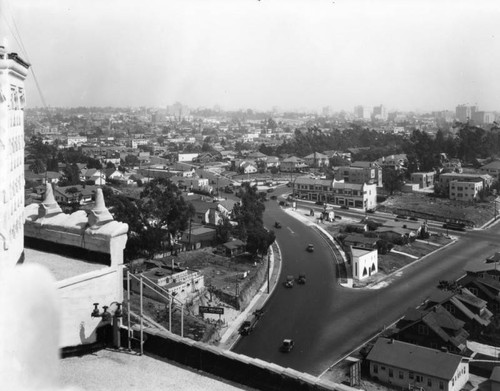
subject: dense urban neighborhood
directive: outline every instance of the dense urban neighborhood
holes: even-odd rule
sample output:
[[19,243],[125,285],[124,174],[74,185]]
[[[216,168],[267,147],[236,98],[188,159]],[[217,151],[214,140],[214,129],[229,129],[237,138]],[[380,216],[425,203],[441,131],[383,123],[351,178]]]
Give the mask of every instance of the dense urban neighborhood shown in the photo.
[[83,5],[74,0],[43,2],[0,0],[0,302],[5,315],[0,318],[0,390],[106,390],[423,391],[500,391],[500,113],[496,80],[500,57],[492,48],[498,36],[498,10],[489,4],[413,2],[283,2],[274,0],[230,2],[91,1]]
[[[292,227],[276,221],[269,225],[268,209],[277,207],[318,232],[330,245],[338,285],[350,289],[376,289],[412,264],[463,239],[461,235],[496,223],[500,166],[496,151],[500,150],[500,129],[494,119],[471,106],[474,116],[463,117],[463,106],[457,106],[456,113],[439,112],[422,115],[411,113],[387,113],[383,106],[377,107],[368,118],[360,108],[351,113],[311,114],[245,111],[193,110],[178,103],[165,109],[102,109],[98,108],[26,110],[25,197],[27,209],[52,200],[66,213],[93,212],[97,203],[105,204],[111,218],[129,225],[124,261],[131,275],[125,287],[132,295],[129,304],[132,315],[145,311],[150,324],[216,346],[244,349],[237,339],[254,338],[253,334],[269,316],[252,301],[265,285],[270,294],[272,268],[275,274],[275,285],[295,289],[311,284],[305,273],[280,277],[277,264],[283,261],[281,231]],[[470,259],[460,280],[435,280],[436,290],[416,307],[408,309],[399,320],[356,353],[339,362],[337,367],[361,373],[361,379],[402,386],[410,383],[421,388],[459,390],[469,381],[469,372],[488,376],[495,366],[483,364],[493,358],[470,346],[498,346],[499,289],[496,266],[499,250],[493,248],[487,259]],[[329,372],[332,381],[359,385],[359,376],[347,378],[334,366]],[[445,361],[450,369],[436,371]],[[285,348],[292,354],[293,340]],[[306,249],[314,255],[313,244]]]

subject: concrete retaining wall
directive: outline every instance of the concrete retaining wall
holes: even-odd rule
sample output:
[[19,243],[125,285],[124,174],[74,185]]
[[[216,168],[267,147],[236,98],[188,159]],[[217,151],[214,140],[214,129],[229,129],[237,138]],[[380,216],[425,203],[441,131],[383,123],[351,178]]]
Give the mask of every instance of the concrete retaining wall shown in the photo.
[[[347,386],[319,379],[311,375],[280,366],[257,359],[227,351],[169,333],[151,329],[146,329],[144,333],[145,338],[144,351],[179,363],[186,366],[212,374],[243,385],[266,391],[291,390],[303,391],[316,390],[320,391],[327,390],[352,391],[356,389]],[[124,332],[124,340],[126,337],[126,332]]]

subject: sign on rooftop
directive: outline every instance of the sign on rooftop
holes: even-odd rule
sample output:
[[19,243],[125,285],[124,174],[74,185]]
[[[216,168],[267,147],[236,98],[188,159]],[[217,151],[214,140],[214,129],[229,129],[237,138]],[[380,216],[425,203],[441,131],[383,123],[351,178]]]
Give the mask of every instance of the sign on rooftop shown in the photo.
[[224,308],[222,307],[217,307],[203,306],[199,306],[199,312],[200,314],[205,313],[217,314],[221,315],[224,314]]

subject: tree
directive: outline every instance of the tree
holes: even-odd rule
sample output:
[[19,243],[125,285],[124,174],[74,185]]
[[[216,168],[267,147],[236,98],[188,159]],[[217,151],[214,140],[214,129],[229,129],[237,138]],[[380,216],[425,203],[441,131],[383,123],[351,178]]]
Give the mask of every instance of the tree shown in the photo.
[[68,164],[64,170],[64,175],[62,179],[59,184],[61,186],[65,186],[76,185],[81,183],[80,178],[80,171],[78,167],[75,163],[71,164]]
[[[150,231],[157,230],[166,231],[167,236],[149,234],[151,240],[158,240],[167,241],[170,246],[180,233],[184,232],[188,227],[190,219],[194,216],[195,210],[192,204],[187,202],[182,196],[180,191],[177,186],[170,181],[162,178],[158,178],[149,182],[141,193],[141,198],[139,208],[143,217],[145,224]],[[153,248],[158,249],[158,245]]]
[[35,159],[31,165],[29,166],[30,170],[37,174],[40,174],[46,172],[46,167],[44,163],[41,159]]
[[87,168],[89,169],[93,168],[98,169],[102,169],[102,165],[100,161],[97,159],[93,159],[95,158],[88,157],[87,160]]
[[228,218],[223,218],[219,223],[216,228],[216,232],[215,237],[216,244],[222,244],[228,242],[231,237],[232,230],[232,226]]
[[126,166],[132,168],[140,164],[139,158],[135,155],[130,154],[125,157],[125,161],[124,162]]
[[274,231],[267,231],[261,226],[255,226],[248,232],[246,250],[254,256],[262,256],[266,254],[270,245],[275,241],[275,235]]
[[383,183],[384,188],[388,191],[390,195],[393,195],[395,191],[400,191],[404,183],[403,173],[399,170],[392,168],[388,167],[384,167],[382,171]]

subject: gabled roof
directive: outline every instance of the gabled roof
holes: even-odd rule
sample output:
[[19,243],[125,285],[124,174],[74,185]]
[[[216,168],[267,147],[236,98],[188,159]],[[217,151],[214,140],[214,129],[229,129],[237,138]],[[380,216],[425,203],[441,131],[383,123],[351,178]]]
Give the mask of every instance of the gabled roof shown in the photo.
[[308,155],[303,159],[329,159],[329,157],[328,156],[318,152],[314,152],[314,153]]
[[452,379],[462,361],[461,356],[399,341],[383,338],[379,338],[366,358],[370,361],[380,363],[418,373],[448,381]]
[[500,170],[500,160],[495,160],[479,168],[481,169],[495,169]]
[[197,213],[205,213],[210,209],[215,208],[215,204],[213,203],[196,200],[192,200],[191,203],[194,207]]
[[240,247],[245,246],[245,243],[242,241],[238,239],[236,239],[231,241],[230,241],[223,244],[223,246],[229,249],[236,249]]
[[500,265],[498,265],[498,262],[488,262],[485,260],[470,260],[464,267],[464,271],[467,272],[475,273],[495,270],[499,270],[500,272]]
[[292,156],[283,160],[284,163],[304,163],[304,160],[295,156]]

